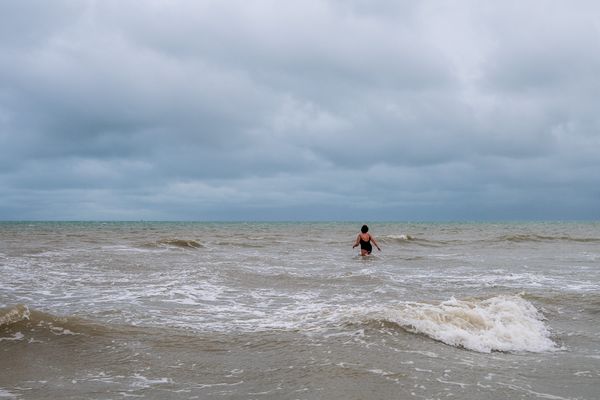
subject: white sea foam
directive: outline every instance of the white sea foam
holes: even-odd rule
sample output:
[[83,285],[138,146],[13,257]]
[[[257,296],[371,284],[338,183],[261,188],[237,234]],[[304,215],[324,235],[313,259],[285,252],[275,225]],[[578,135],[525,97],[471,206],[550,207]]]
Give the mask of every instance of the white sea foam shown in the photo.
[[15,399],[19,397],[15,394],[5,389],[0,387],[0,398],[4,398]]
[[550,332],[542,321],[543,317],[532,304],[517,296],[497,296],[486,300],[462,301],[453,298],[437,305],[421,303],[410,303],[394,308],[384,309],[382,317],[401,326],[410,331],[423,334],[447,344],[481,352],[501,351],[512,352],[537,352],[554,351],[559,348],[550,338]]
[[413,238],[409,235],[403,234],[396,235],[394,234],[390,234],[392,235],[388,235],[384,237],[386,238],[400,240],[410,240]]
[[135,380],[131,385],[135,387],[146,388],[151,387],[155,385],[172,384],[173,382],[172,378],[165,377],[154,379],[146,377],[136,372],[133,376]]
[[102,246],[101,249],[107,251],[121,252],[142,253],[150,253],[165,252],[169,250],[165,248],[146,248],[134,247],[126,245],[119,244],[119,245]]
[[3,341],[18,341],[22,340],[25,336],[20,332],[17,332],[10,337],[0,337],[0,342]]
[[63,335],[79,335],[79,333],[72,332],[71,330],[60,327],[51,326],[50,329],[53,334],[58,336]]
[[18,305],[11,308],[0,310],[0,327],[5,326],[24,320],[30,319],[30,313],[29,308],[25,305]]

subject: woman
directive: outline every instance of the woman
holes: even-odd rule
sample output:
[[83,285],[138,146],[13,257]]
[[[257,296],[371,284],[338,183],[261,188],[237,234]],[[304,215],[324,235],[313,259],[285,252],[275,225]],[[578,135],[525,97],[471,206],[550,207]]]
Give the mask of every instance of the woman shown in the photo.
[[381,250],[376,241],[368,232],[368,225],[363,225],[361,229],[361,233],[359,233],[353,246],[353,248],[357,247],[360,243],[361,249],[361,256],[365,256],[371,254],[372,248],[371,242],[376,246],[379,251]]

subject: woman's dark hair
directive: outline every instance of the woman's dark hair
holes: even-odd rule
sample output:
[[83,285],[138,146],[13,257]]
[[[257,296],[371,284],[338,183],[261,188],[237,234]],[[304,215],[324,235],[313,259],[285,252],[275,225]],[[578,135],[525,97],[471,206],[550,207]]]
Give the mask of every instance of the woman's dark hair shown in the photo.
[[361,229],[362,234],[363,233],[367,233],[369,229],[367,225],[363,225]]

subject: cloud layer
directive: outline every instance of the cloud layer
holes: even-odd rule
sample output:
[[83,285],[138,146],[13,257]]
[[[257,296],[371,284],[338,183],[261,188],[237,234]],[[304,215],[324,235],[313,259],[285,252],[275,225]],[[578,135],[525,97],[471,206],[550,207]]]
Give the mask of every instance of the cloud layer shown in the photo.
[[557,4],[540,1],[487,4],[472,0],[452,3],[377,1],[172,1],[90,1],[24,1],[0,3],[0,219],[400,219],[599,219],[600,209],[600,115],[597,111],[600,87],[600,7],[594,1]]

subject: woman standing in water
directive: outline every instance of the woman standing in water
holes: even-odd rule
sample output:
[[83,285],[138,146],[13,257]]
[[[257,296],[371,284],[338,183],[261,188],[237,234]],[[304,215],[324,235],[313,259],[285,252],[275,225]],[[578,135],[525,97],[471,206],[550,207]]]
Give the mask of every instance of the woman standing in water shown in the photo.
[[357,247],[360,243],[361,249],[361,256],[365,256],[371,254],[372,248],[371,242],[376,246],[379,251],[381,250],[376,241],[374,237],[368,233],[369,229],[367,225],[363,225],[361,229],[361,233],[358,234],[355,242],[353,248]]

